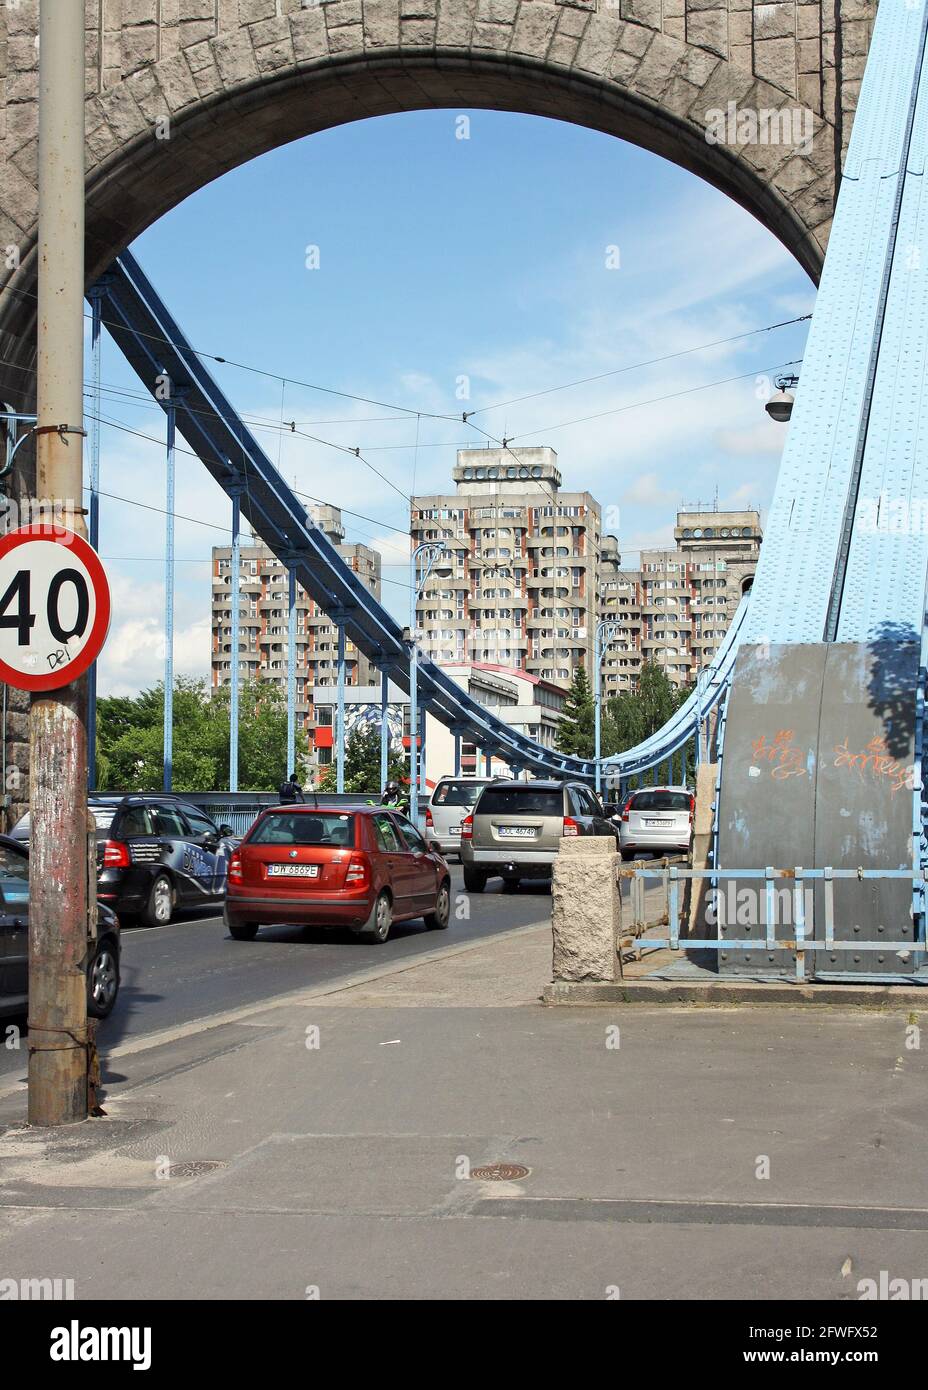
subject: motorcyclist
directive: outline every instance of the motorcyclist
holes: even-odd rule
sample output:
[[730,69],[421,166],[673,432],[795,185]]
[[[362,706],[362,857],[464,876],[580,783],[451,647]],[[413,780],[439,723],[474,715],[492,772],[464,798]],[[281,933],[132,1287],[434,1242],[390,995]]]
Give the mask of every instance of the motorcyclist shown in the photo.
[[382,793],[380,804],[386,806],[405,811],[408,807],[408,796],[395,780],[387,781]]

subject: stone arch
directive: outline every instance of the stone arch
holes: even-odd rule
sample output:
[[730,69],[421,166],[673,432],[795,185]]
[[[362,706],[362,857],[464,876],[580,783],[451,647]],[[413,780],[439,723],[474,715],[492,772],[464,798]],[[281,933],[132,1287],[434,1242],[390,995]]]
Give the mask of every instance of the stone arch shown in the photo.
[[[219,174],[299,136],[365,117],[423,108],[498,108],[563,119],[630,140],[700,175],[754,213],[817,279],[830,226],[840,159],[872,26],[876,0],[846,0],[838,21],[828,0],[779,0],[752,9],[750,0],[87,0],[87,274],[91,279],[150,223]],[[0,245],[16,251],[0,282],[0,357],[19,366],[29,365],[35,281],[37,81],[37,0],[22,0],[16,8],[5,7],[4,160],[0,195]],[[22,399],[23,371],[0,368],[0,394]],[[746,126],[733,125],[728,113],[745,113]]]

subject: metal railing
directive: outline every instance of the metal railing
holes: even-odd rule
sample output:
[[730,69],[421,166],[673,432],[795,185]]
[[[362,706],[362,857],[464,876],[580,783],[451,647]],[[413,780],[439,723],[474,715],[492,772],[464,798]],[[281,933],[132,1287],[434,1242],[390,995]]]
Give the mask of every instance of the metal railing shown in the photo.
[[[795,980],[806,980],[806,954],[811,951],[886,952],[890,951],[925,952],[925,917],[915,918],[914,940],[847,940],[835,936],[834,885],[841,881],[898,880],[911,884],[914,897],[925,892],[925,875],[922,870],[896,869],[777,868],[699,869],[666,865],[618,867],[618,881],[630,880],[635,927],[646,927],[643,888],[645,879],[655,879],[664,885],[666,909],[663,914],[670,933],[665,937],[648,936],[641,942],[651,949],[726,951],[795,951]],[[764,933],[755,937],[704,937],[681,934],[682,890],[689,881],[711,881],[714,889],[720,881],[762,881],[764,885],[764,921],[757,921]],[[777,917],[777,884],[780,880],[791,884],[793,936],[777,936]],[[814,898],[807,899],[805,890],[819,881],[822,885],[824,935],[817,938]]]

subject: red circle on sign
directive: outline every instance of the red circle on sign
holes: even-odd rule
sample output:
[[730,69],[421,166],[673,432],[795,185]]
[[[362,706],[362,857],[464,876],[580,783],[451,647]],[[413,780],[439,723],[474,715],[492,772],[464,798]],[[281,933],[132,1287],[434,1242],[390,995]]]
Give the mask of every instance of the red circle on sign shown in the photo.
[[14,688],[38,692],[56,689],[73,682],[86,672],[99,655],[107,635],[111,616],[110,593],[106,573],[97,553],[86,539],[74,532],[56,528],[57,534],[49,534],[49,525],[38,524],[19,528],[0,538],[0,561],[17,548],[33,541],[55,546],[77,557],[88,573],[93,588],[95,608],[94,620],[90,632],[79,653],[67,665],[45,674],[32,675],[11,666],[0,657],[0,679]]

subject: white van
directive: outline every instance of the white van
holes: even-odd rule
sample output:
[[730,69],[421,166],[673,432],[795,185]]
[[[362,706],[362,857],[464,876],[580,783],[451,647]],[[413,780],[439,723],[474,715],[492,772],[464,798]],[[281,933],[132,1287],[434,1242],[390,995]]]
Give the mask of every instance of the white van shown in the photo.
[[460,855],[461,825],[466,816],[470,814],[482,790],[493,779],[487,778],[447,776],[440,779],[434,790],[425,814],[425,837],[427,841],[436,840],[446,856],[449,852]]

